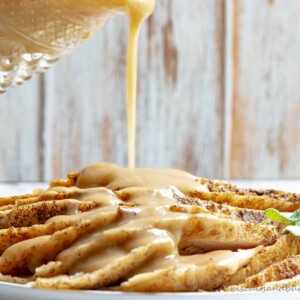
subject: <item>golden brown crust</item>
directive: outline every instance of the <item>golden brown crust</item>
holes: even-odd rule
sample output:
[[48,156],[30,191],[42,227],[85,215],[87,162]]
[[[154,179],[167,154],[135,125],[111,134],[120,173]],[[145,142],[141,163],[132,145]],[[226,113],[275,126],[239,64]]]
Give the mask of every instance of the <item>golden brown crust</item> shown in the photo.
[[211,200],[215,202],[220,203],[226,204],[237,207],[253,209],[258,209],[263,210],[269,208],[275,208],[280,211],[291,212],[300,209],[300,196],[299,194],[280,191],[272,189],[266,190],[245,189],[241,189],[231,184],[221,181],[215,181],[203,178],[199,178],[199,182],[204,185],[208,188],[209,192],[197,192],[191,193],[191,196],[205,200]]
[[256,288],[262,286],[264,286],[267,282],[278,281],[292,278],[300,274],[300,255],[295,256],[293,255],[284,260],[274,263],[257,274],[254,275],[247,278],[244,283],[239,286],[246,288]]

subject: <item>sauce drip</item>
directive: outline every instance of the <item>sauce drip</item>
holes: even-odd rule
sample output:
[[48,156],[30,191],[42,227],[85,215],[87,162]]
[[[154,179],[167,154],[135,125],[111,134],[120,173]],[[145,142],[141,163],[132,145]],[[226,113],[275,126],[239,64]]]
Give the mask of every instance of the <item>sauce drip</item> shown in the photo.
[[127,85],[127,100],[128,144],[128,164],[130,168],[135,168],[135,136],[136,112],[137,68],[137,61],[138,41],[139,31],[142,23],[152,12],[154,8],[154,0],[128,0],[128,13],[130,25],[128,42],[126,83]]

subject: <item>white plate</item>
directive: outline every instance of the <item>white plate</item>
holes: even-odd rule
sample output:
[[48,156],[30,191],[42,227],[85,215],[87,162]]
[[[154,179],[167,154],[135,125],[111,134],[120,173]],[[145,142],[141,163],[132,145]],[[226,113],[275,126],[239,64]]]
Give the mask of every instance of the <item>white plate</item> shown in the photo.
[[27,286],[7,283],[0,283],[0,299],[3,300],[93,300],[97,299],[114,300],[171,300],[215,300],[236,300],[240,299],[247,300],[265,300],[267,297],[273,300],[300,300],[300,291],[278,292],[241,292],[228,293],[222,292],[214,292],[210,293],[206,292],[200,293],[158,293],[154,294],[144,293],[127,293],[103,291],[63,291],[39,289],[34,289]]

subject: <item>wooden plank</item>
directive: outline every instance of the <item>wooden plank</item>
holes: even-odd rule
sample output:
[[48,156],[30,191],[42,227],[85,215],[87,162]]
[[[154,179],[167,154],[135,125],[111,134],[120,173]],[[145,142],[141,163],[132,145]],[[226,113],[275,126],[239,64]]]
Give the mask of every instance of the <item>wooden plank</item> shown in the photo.
[[65,177],[68,172],[77,170],[92,162],[103,161],[112,161],[123,165],[127,159],[127,144],[125,94],[126,31],[127,27],[125,18],[120,18],[110,22],[84,45],[73,54],[63,59],[46,74],[46,96],[45,135],[45,169],[44,178],[49,180],[54,177]]
[[221,177],[223,173],[223,24],[223,1],[189,0],[188,6],[185,0],[177,0],[175,1],[158,1],[156,9],[142,35],[141,43],[140,78],[138,105],[139,116],[137,122],[137,161],[139,166],[158,167],[171,167],[180,168],[202,176]]
[[299,83],[300,73],[300,65],[298,61],[300,50],[300,25],[299,20],[300,2],[292,0],[276,0],[272,1],[250,0],[235,0],[234,4],[233,21],[233,109],[231,151],[231,166],[230,171],[231,177],[240,178],[244,177],[259,178],[285,178],[298,177],[300,173],[299,157],[300,153],[300,123],[299,119],[300,111],[299,101],[300,97],[300,87]]
[[[137,165],[151,167],[172,167],[181,168],[205,176],[221,177],[223,173],[222,163],[223,141],[223,1],[189,0],[189,5],[183,0],[162,0],[157,2],[155,13],[142,29],[140,43],[137,121]],[[47,74],[45,137],[46,144],[45,153],[45,178],[56,176],[64,176],[69,171],[78,169],[87,164],[96,161],[110,161],[123,165],[127,165],[127,147],[125,89],[125,60],[127,36],[126,19],[113,20],[72,56],[66,58]]]
[[39,84],[41,80],[40,76],[35,78],[21,86],[13,88],[6,93],[0,96],[0,181],[26,181],[41,180],[42,156],[41,134],[40,120],[41,112],[43,103],[40,98],[41,93]]

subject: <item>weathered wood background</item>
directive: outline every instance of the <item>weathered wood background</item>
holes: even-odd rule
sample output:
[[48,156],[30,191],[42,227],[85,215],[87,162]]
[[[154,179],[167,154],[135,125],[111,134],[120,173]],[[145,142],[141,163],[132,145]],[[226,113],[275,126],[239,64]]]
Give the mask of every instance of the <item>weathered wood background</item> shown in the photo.
[[[300,176],[300,57],[300,0],[157,0],[156,10],[142,30],[140,40],[137,134],[137,166],[182,168],[199,175],[218,178],[291,178]],[[63,59],[44,75],[35,78],[21,87],[14,88],[0,97],[0,181],[48,180],[54,177],[64,177],[67,172],[79,169],[87,164],[98,161],[110,161],[123,165],[127,164],[127,145],[125,91],[125,63],[127,35],[127,20],[121,17],[110,22],[73,54]]]

